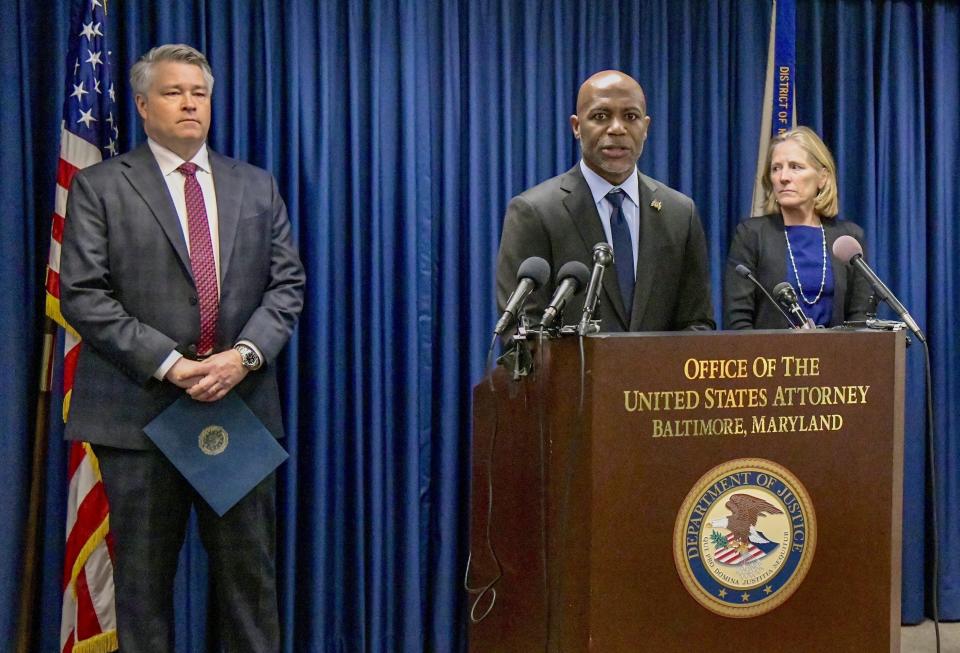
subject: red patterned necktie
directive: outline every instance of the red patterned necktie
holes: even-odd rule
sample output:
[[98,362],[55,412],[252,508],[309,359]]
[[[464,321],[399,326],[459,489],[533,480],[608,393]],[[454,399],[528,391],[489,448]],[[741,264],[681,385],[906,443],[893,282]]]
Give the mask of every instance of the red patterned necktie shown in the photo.
[[211,353],[214,345],[219,309],[216,269],[209,225],[202,190],[196,178],[197,164],[189,162],[181,164],[178,169],[185,177],[184,191],[185,195],[190,249],[190,262],[199,298],[201,331],[197,351],[198,355],[207,355]]

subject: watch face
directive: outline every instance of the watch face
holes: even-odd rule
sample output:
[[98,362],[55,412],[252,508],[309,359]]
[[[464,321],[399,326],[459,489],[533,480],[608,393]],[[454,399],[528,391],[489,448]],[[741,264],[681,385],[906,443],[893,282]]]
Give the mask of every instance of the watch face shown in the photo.
[[253,368],[259,363],[259,359],[254,350],[249,347],[241,345],[235,348],[241,354],[242,364],[246,367]]

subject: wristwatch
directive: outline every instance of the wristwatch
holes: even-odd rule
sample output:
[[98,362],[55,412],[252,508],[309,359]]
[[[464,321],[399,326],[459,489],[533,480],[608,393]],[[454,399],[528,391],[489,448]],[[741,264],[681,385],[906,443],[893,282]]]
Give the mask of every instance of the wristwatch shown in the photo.
[[243,343],[239,343],[234,346],[234,348],[241,356],[242,365],[248,370],[253,371],[258,370],[262,364],[261,358],[253,348]]

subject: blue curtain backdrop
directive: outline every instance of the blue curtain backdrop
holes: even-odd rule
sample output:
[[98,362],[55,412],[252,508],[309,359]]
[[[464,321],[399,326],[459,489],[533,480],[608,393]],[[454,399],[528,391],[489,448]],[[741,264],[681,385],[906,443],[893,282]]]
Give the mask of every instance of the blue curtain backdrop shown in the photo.
[[[282,613],[286,651],[453,651],[464,641],[460,586],[464,561],[470,386],[480,378],[494,315],[493,269],[504,207],[512,195],[573,165],[578,153],[567,124],[579,82],[595,70],[613,67],[628,71],[644,84],[653,121],[641,168],[695,198],[709,238],[715,304],[719,307],[721,271],[732,231],[750,205],[770,13],[770,1],[367,1],[157,2],[110,0],[108,29],[120,106],[121,150],[144,141],[126,81],[126,70],[139,54],[160,42],[187,41],[208,53],[215,75],[212,147],[272,170],[285,196],[309,277],[306,310],[283,362],[288,461],[280,475]],[[800,2],[798,6],[798,117],[824,135],[839,164],[842,215],[864,226],[871,263],[927,330],[932,347],[941,553],[941,617],[960,620],[960,443],[957,320],[960,199],[954,178],[960,162],[960,12],[954,2]],[[0,329],[7,344],[0,384],[0,447],[6,463],[6,491],[0,497],[0,632],[8,642],[15,630],[40,341],[43,266],[48,243],[69,14],[68,4],[14,1],[17,24],[0,43],[7,83],[0,90],[3,229],[0,233]],[[930,601],[931,509],[924,445],[922,354],[912,346],[909,361],[904,517],[903,620],[921,621]],[[56,428],[50,440],[43,546],[43,590],[37,614],[38,650],[57,649],[64,517],[64,450]],[[184,550],[176,608],[179,652],[205,650],[206,558],[193,536]]]

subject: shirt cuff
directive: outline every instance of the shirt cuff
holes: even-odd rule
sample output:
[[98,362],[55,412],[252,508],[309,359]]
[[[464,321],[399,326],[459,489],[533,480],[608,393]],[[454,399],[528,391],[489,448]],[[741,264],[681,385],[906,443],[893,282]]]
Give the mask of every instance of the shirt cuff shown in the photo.
[[166,358],[157,370],[153,374],[154,378],[160,381],[164,381],[167,373],[177,361],[184,357],[179,351],[173,350]]

